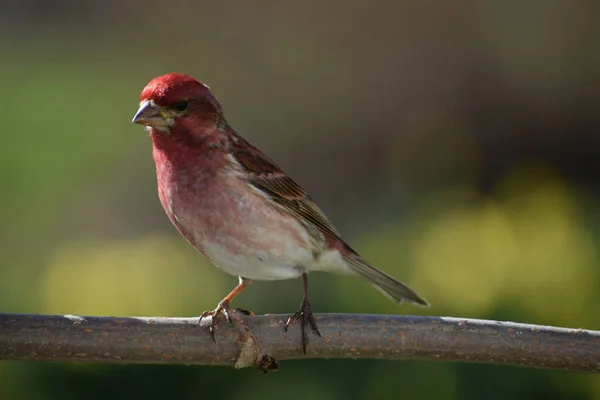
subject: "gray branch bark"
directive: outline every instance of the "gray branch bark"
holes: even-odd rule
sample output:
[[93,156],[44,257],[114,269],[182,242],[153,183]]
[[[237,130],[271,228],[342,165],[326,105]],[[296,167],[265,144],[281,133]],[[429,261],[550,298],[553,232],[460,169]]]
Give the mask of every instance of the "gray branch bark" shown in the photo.
[[588,372],[600,372],[600,331],[594,331],[494,321],[455,318],[382,315],[322,314],[316,316],[322,337],[311,334],[306,357],[302,352],[299,326],[291,326],[288,334],[282,331],[288,315],[248,316],[235,312],[233,326],[221,319],[217,328],[214,344],[204,321],[200,327],[197,318],[86,317],[63,315],[28,315],[0,314],[0,359],[75,362],[94,362],[132,364],[173,364],[228,365],[238,368],[253,366],[265,371],[277,368],[278,361],[301,358],[361,358],[406,360],[411,359],[470,362]]

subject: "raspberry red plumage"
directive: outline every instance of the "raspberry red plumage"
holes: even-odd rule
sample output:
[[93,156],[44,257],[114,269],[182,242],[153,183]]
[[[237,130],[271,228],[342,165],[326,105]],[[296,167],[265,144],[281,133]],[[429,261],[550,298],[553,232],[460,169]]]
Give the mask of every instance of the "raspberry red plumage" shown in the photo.
[[160,200],[171,221],[184,237],[215,264],[227,272],[240,277],[240,285],[221,302],[213,314],[222,312],[228,315],[229,303],[252,279],[261,280],[287,279],[302,276],[305,288],[301,309],[293,318],[302,319],[303,343],[307,341],[305,328],[309,323],[318,334],[307,296],[307,274],[312,270],[359,274],[398,303],[405,299],[425,307],[428,303],[407,286],[369,264],[347,245],[322,211],[300,186],[287,175],[268,157],[241,137],[227,124],[220,105],[208,87],[188,75],[173,73],[156,78],[150,82],[142,92],[140,108],[133,121],[146,125],[152,139]]

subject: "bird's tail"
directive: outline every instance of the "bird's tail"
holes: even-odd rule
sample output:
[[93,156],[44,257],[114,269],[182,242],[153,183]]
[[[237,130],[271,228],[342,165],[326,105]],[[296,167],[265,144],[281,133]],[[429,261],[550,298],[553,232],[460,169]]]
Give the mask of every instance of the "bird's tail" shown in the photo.
[[372,285],[394,301],[401,303],[405,300],[420,306],[429,307],[429,303],[418,294],[411,288],[382,271],[370,265],[358,255],[352,254],[343,258],[350,268],[369,281]]

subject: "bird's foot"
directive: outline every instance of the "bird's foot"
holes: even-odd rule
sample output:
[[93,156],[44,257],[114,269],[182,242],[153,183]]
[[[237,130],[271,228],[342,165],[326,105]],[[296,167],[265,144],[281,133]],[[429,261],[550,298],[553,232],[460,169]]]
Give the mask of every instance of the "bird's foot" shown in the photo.
[[214,311],[207,311],[203,312],[199,319],[200,324],[204,318],[211,317],[211,321],[209,327],[209,329],[213,342],[216,343],[215,336],[215,329],[217,325],[217,319],[220,314],[223,314],[228,322],[233,325],[232,318],[232,313],[234,312],[230,307],[228,302],[223,301],[218,304]]
[[306,354],[306,349],[308,342],[308,337],[307,326],[310,325],[313,331],[320,337],[322,337],[318,329],[315,318],[312,312],[310,303],[307,297],[303,297],[300,308],[295,314],[288,319],[285,325],[285,332],[287,332],[289,325],[293,322],[299,320],[301,323],[302,343],[303,349],[304,354]]

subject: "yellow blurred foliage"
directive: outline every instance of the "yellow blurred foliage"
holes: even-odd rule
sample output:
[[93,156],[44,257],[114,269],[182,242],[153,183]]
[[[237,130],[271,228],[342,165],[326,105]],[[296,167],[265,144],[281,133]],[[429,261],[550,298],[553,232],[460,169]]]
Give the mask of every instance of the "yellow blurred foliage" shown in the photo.
[[416,238],[413,258],[415,273],[415,284],[421,291],[425,291],[429,300],[434,306],[438,305],[449,312],[453,311],[465,316],[483,316],[488,314],[497,304],[511,262],[515,256],[516,244],[511,234],[508,222],[498,206],[492,203],[481,206],[467,209],[454,209],[427,224],[428,228]]
[[501,201],[487,201],[477,207],[461,208],[450,208],[433,219],[423,222],[426,227],[414,241],[414,284],[433,303],[463,316],[487,316],[503,302],[509,301],[511,305],[535,316],[537,322],[577,326],[594,324],[595,307],[592,298],[597,279],[597,256],[592,237],[580,215],[577,201],[572,192],[558,179],[548,172],[525,168],[508,177],[501,187]]
[[600,327],[597,320],[598,310],[593,297],[597,286],[598,254],[593,242],[592,233],[587,226],[577,198],[563,182],[546,172],[533,168],[522,170],[508,179],[501,190],[506,212],[511,222],[513,235],[519,245],[517,261],[511,265],[511,280],[506,282],[505,293],[512,301],[547,323],[569,325],[576,327],[584,325],[589,328]]
[[457,188],[433,193],[422,201],[420,209],[416,210],[411,223],[396,222],[368,237],[365,244],[356,247],[374,264],[386,270],[412,286],[433,305],[427,314],[488,318],[499,310],[515,310],[517,315],[531,316],[526,322],[590,328],[600,327],[596,317],[600,311],[593,298],[598,291],[598,255],[593,242],[593,234],[586,225],[577,195],[553,173],[535,167],[523,166],[506,176],[494,198],[479,198],[475,192],[464,191]]
[[67,313],[91,315],[180,315],[184,312],[196,315],[207,309],[211,309],[226,291],[224,281],[225,275],[206,262],[203,257],[192,250],[179,237],[150,236],[137,240],[108,243],[68,243],[57,251],[40,280],[43,313]]

